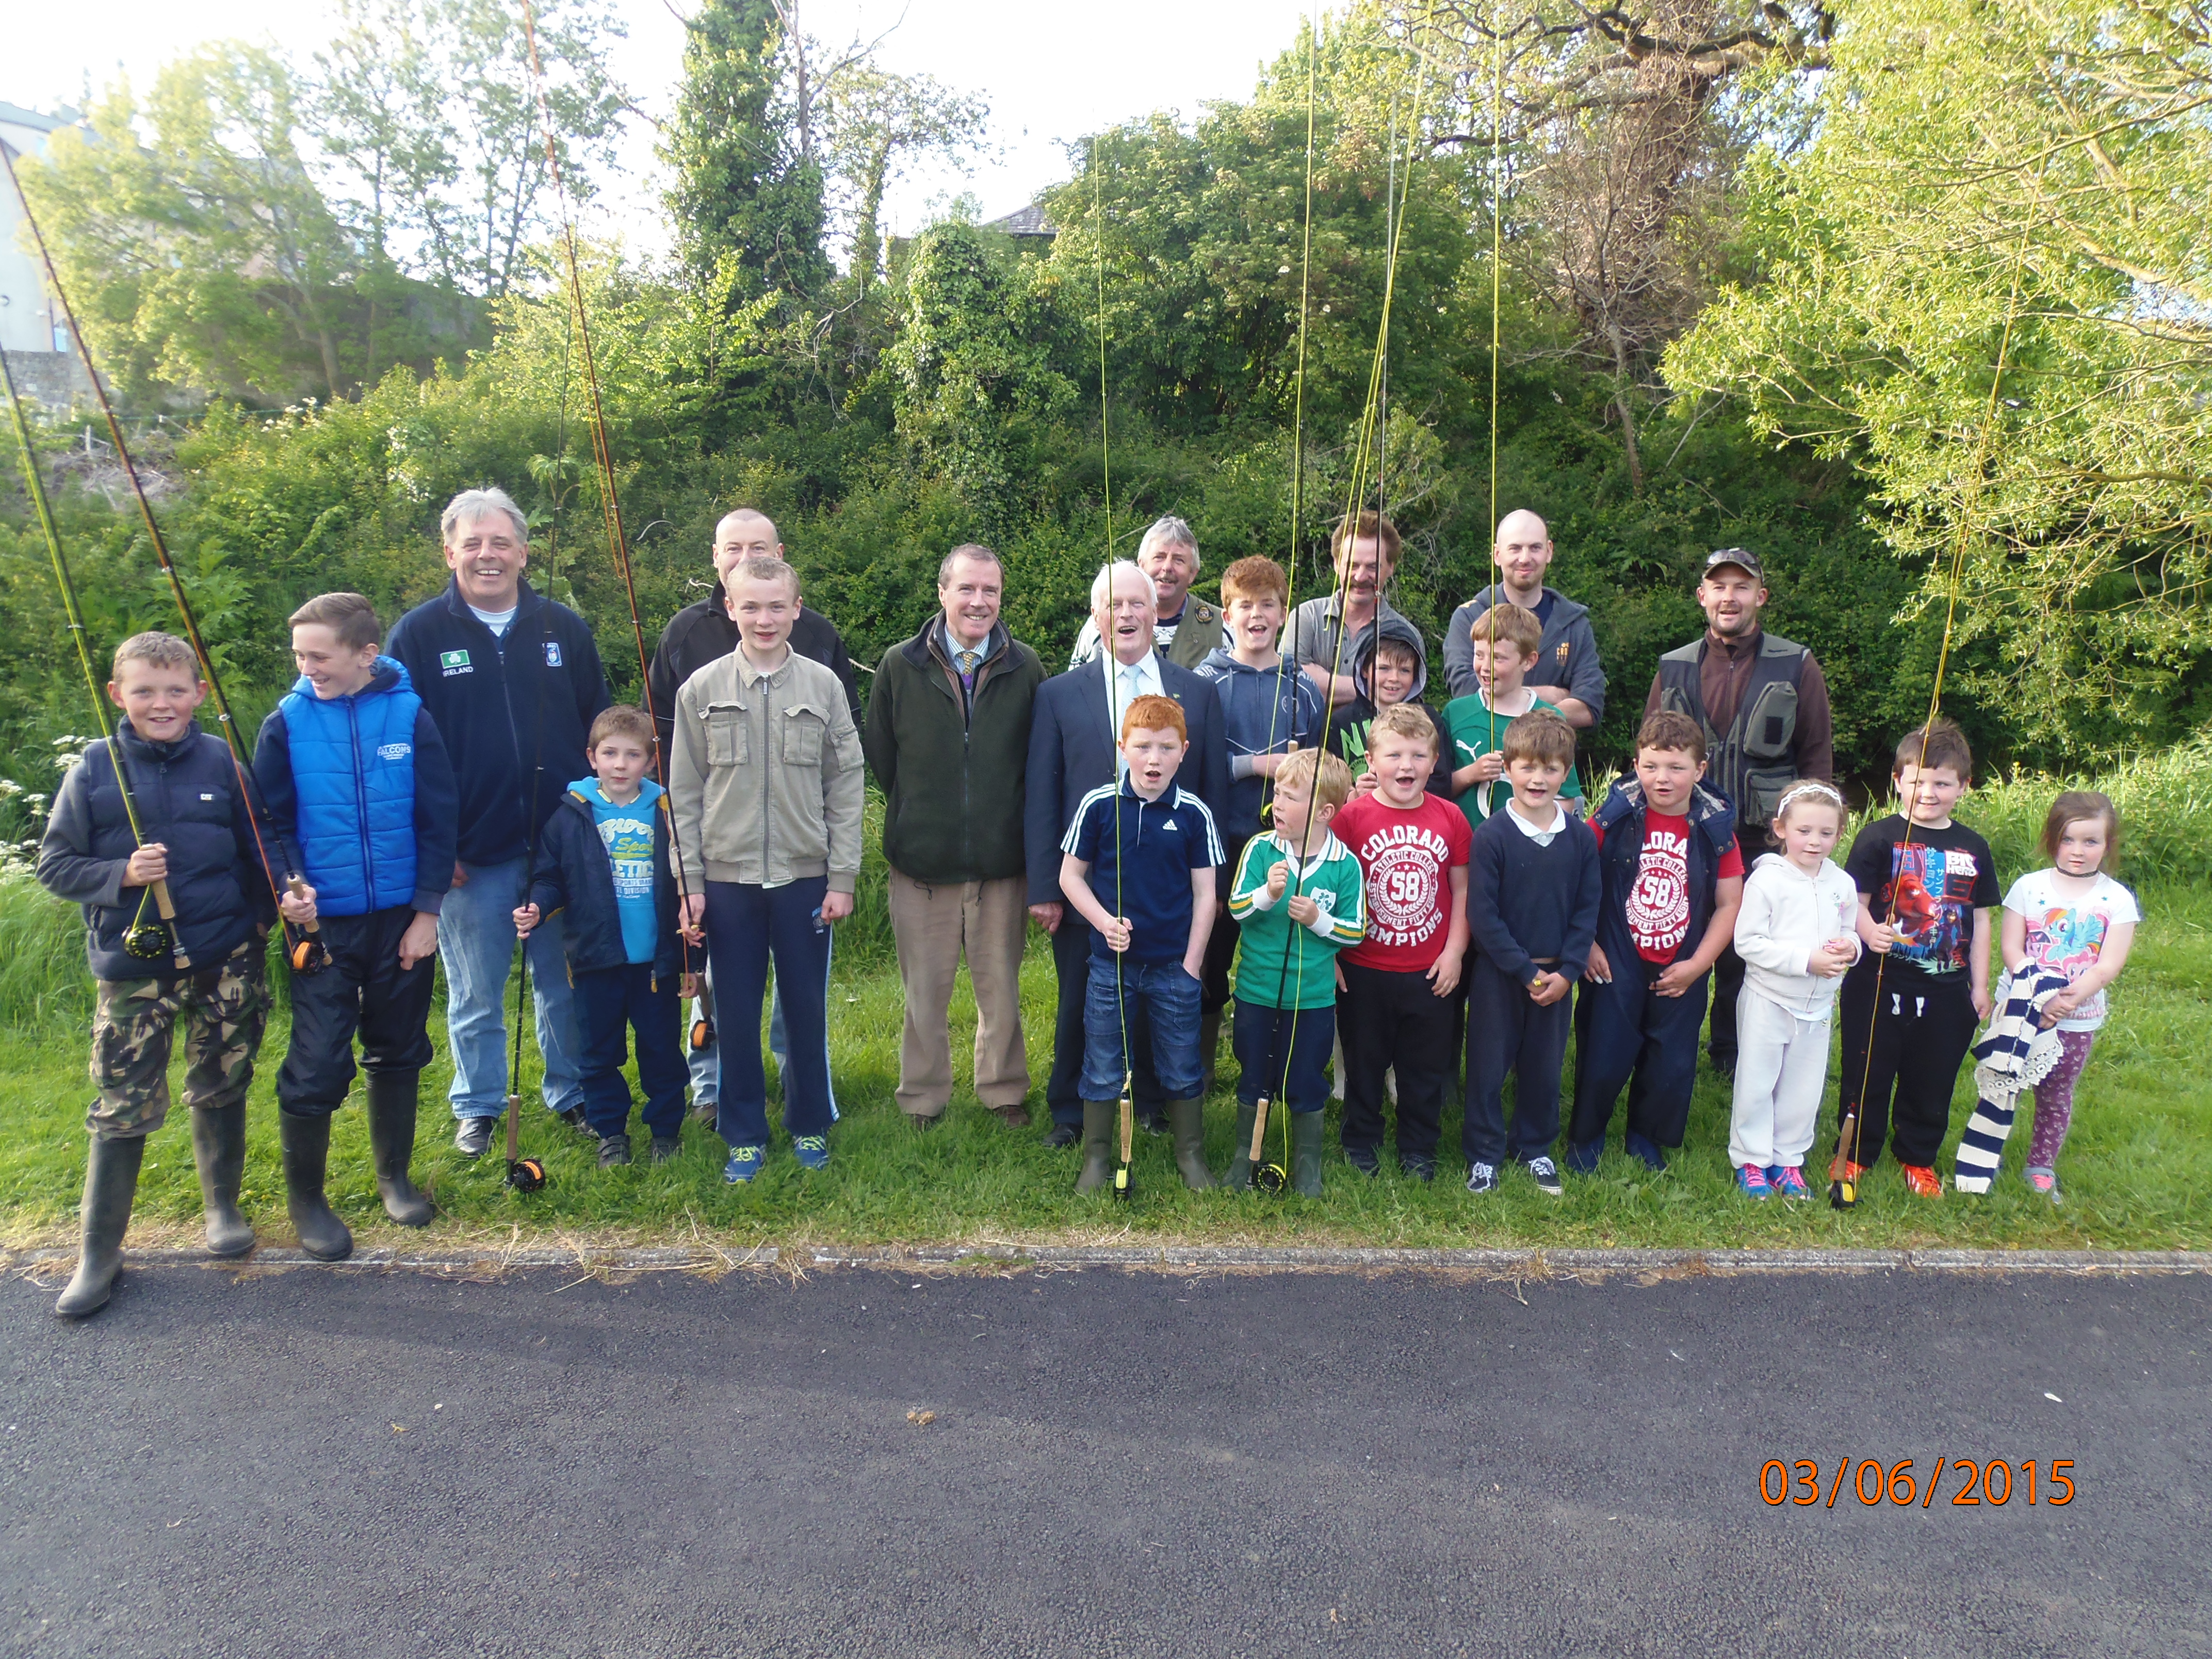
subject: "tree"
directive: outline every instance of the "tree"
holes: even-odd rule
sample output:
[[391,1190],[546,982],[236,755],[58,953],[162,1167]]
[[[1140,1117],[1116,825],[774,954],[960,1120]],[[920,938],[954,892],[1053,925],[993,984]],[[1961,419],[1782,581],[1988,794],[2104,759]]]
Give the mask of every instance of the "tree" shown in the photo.
[[2202,216],[2212,191],[2212,138],[2201,116],[2212,94],[2212,21],[2191,4],[2111,7],[2079,0],[1862,0],[1837,38],[1810,143],[1761,156],[1747,179],[1759,279],[1732,286],[1666,359],[1671,385],[1742,398],[1760,432],[1862,466],[1887,507],[1882,534],[1919,579],[1905,615],[1936,618],[1955,602],[1964,689],[2036,711],[2043,739],[2061,751],[2153,741],[2203,721],[2212,708],[2212,276]]
[[958,161],[981,146],[989,107],[980,97],[957,93],[927,76],[895,75],[863,61],[848,64],[830,79],[823,98],[825,152],[853,222],[849,273],[863,302],[881,267],[880,214],[885,189],[906,167],[930,155]]

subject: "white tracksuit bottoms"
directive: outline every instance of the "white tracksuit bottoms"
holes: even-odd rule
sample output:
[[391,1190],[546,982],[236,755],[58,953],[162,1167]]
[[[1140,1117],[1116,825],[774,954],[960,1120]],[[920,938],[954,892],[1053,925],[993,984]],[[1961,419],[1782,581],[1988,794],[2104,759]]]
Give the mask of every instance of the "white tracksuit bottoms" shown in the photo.
[[1732,1166],[1802,1166],[1813,1142],[1826,1080],[1832,1019],[1805,1020],[1746,986],[1738,998],[1738,1054],[1734,1088],[1729,1157]]

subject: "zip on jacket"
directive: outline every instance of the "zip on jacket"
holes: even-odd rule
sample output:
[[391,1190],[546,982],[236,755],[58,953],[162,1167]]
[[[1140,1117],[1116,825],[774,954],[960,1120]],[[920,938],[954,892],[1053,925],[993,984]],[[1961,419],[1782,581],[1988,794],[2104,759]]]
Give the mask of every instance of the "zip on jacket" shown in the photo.
[[1746,964],[1746,988],[1805,1020],[1820,1020],[1831,1013],[1843,975],[1819,976],[1808,972],[1809,959],[1826,940],[1843,936],[1853,940],[1855,963],[1863,951],[1853,926],[1858,901],[1854,880],[1832,860],[1825,860],[1818,876],[1808,876],[1778,854],[1760,855],[1747,876],[1735,928],[1735,948]]

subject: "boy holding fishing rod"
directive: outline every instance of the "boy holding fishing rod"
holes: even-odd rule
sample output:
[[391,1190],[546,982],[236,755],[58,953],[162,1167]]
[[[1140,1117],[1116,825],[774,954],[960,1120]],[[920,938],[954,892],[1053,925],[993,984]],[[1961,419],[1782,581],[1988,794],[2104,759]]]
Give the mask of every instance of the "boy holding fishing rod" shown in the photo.
[[244,1160],[246,1099],[268,1011],[264,959],[274,878],[256,867],[258,833],[228,745],[200,728],[194,713],[208,694],[188,642],[163,632],[140,632],[116,648],[106,696],[124,713],[118,728],[73,766],[58,793],[38,858],[37,878],[52,894],[82,904],[97,995],[89,1069],[99,1095],[86,1121],[90,1139],[79,1265],[56,1310],[79,1318],[106,1304],[117,1273],[147,1137],[161,1127],[170,1104],[167,1074],[177,1024],[184,1023],[191,1060],[185,1086],[210,1255],[234,1257],[252,1248],[255,1235],[238,1207]]

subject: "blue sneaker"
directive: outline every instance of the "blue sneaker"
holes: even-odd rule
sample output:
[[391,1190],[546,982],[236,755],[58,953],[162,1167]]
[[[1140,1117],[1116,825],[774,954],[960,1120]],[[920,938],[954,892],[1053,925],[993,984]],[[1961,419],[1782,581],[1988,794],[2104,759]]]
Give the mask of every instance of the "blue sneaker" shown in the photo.
[[758,1175],[764,1162],[767,1148],[761,1145],[733,1146],[722,1175],[726,1184],[749,1184]]
[[794,1156],[801,1165],[809,1170],[819,1170],[826,1168],[830,1161],[830,1152],[826,1138],[819,1135],[797,1136],[793,1143]]
[[1770,1200],[1775,1194],[1763,1168],[1753,1165],[1737,1166],[1735,1176],[1739,1189],[1746,1197],[1759,1200]]
[[1778,1195],[1794,1200],[1810,1200],[1812,1194],[1803,1177],[1802,1166],[1767,1166],[1765,1172],[1770,1186]]

